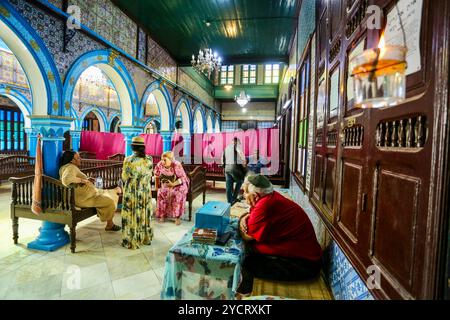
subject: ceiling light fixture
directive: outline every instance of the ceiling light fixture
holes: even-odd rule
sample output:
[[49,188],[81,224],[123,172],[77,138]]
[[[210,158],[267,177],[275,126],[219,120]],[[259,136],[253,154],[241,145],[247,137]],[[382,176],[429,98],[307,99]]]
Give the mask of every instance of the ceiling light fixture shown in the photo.
[[200,72],[210,77],[212,72],[221,68],[222,62],[222,58],[218,56],[217,52],[213,53],[212,49],[208,48],[204,50],[200,49],[197,59],[195,59],[195,55],[192,55],[192,59],[191,62],[192,66]]
[[235,101],[242,107],[244,107],[250,100],[250,96],[246,95],[244,91],[241,91],[239,96],[235,96]]

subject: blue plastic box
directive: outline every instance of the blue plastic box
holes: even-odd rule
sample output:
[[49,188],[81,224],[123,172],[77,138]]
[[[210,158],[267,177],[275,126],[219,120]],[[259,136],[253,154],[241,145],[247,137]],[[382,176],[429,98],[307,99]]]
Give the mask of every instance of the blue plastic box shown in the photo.
[[196,228],[205,228],[216,229],[219,235],[225,233],[227,227],[230,221],[230,205],[231,204],[217,201],[209,201],[201,208],[196,212],[195,225]]

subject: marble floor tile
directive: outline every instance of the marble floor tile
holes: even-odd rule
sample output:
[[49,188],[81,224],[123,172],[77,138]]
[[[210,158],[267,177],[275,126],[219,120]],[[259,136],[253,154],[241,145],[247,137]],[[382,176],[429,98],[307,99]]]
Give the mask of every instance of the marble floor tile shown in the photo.
[[24,300],[45,299],[50,299],[61,296],[61,284],[63,276],[61,273],[57,275],[43,277],[38,280],[29,282],[15,286],[10,286],[5,295],[4,294],[4,299],[9,300],[15,300],[20,299]]
[[152,270],[125,278],[117,280],[112,282],[116,298],[119,299],[143,299],[159,294],[161,290],[161,286],[158,279],[155,274]]
[[81,268],[76,265],[67,265],[66,270],[63,274],[61,289],[61,295],[72,293],[77,290],[88,288],[102,284],[106,282],[111,282],[108,268],[106,262],[101,263],[97,264],[86,267]]
[[112,284],[111,282],[105,282],[105,283],[84,289],[74,291],[70,293],[62,295],[56,299],[63,300],[111,300],[115,299],[115,296]]
[[124,278],[151,270],[151,266],[146,256],[142,253],[136,253],[138,254],[127,256],[127,259],[119,258],[107,258],[107,263],[110,277],[112,281]]
[[42,278],[48,276],[54,275],[61,274],[65,271],[64,256],[52,258],[37,261],[29,264],[23,265],[17,269],[14,273],[12,285],[17,286],[33,281],[37,281]]

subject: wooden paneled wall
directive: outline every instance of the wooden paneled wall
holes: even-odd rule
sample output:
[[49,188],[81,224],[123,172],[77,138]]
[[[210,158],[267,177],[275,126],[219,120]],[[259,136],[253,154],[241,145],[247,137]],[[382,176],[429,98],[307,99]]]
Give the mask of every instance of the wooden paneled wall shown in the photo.
[[[348,65],[349,57],[365,49],[377,46],[382,30],[368,30],[366,22],[370,15],[366,14],[368,6],[376,4],[381,7],[385,17],[397,0],[321,0],[317,7],[317,19],[314,45],[309,44],[298,64],[294,127],[295,132],[291,151],[297,156],[291,169],[304,190],[308,190],[311,201],[321,216],[333,237],[344,251],[363,280],[368,279],[371,266],[377,266],[381,272],[380,288],[370,289],[375,298],[410,299],[441,298],[447,282],[445,278],[446,236],[449,215],[444,208],[444,194],[449,191],[444,183],[448,175],[446,168],[449,132],[445,124],[448,120],[449,40],[450,2],[446,0],[423,0],[420,41],[421,51],[421,70],[407,76],[407,101],[397,106],[380,110],[355,108]],[[311,184],[305,188],[305,173],[300,169],[307,164],[304,150],[306,140],[297,130],[308,131],[304,123],[310,112],[314,113],[314,123],[305,124],[313,127],[313,154],[311,166]],[[312,72],[313,77],[305,76],[304,72]],[[312,100],[314,105],[302,105]],[[317,49],[311,56],[311,47]],[[312,55],[316,61],[310,62]],[[312,91],[314,99],[309,98]]]

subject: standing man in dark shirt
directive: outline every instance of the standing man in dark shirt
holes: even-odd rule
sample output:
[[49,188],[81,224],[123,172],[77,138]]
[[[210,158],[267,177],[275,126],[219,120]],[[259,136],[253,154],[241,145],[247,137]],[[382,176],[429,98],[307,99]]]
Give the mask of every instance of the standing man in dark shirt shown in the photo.
[[278,281],[300,281],[314,278],[318,276],[322,266],[322,251],[317,239],[311,222],[302,208],[294,202],[274,191],[271,183],[265,176],[259,175],[248,176],[244,187],[245,197],[251,208],[249,213],[241,217],[240,224],[241,237],[247,242],[247,254],[242,267],[242,273],[243,279],[237,292],[245,295],[250,294],[252,290],[254,277]]

